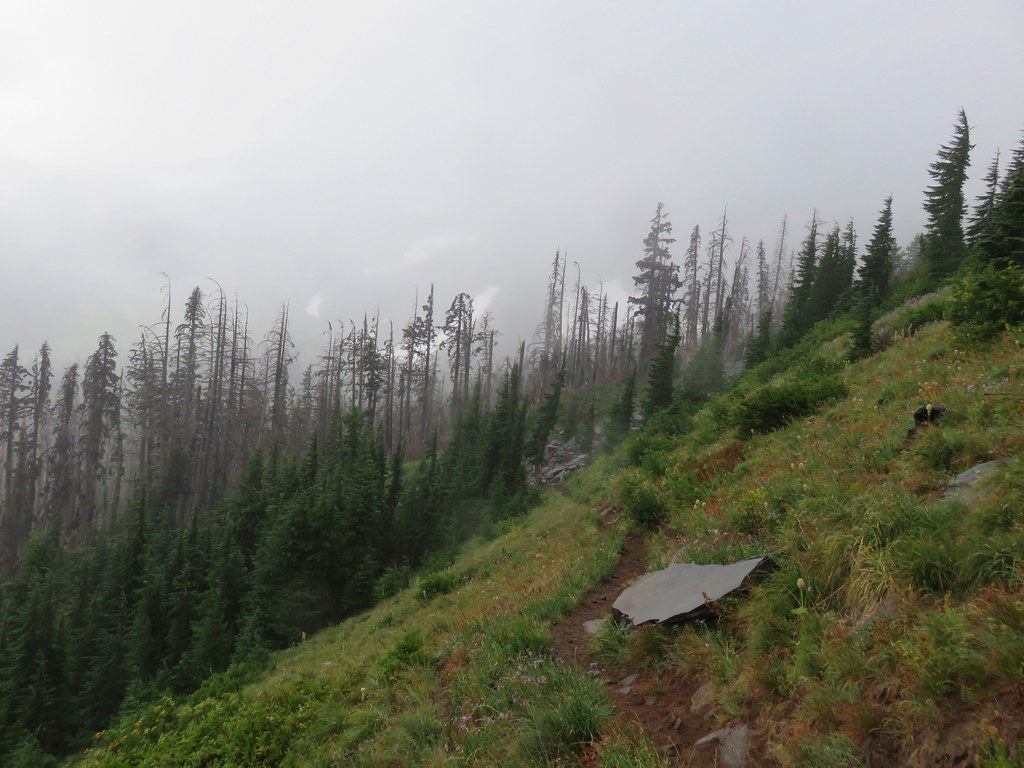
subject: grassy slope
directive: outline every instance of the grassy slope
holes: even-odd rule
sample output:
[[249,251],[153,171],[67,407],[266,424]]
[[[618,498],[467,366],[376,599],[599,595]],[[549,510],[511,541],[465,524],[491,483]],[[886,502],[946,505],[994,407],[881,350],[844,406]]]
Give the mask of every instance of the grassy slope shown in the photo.
[[[787,428],[739,443],[728,426],[738,395],[699,415],[690,435],[647,456],[636,471],[671,510],[666,527],[652,541],[652,565],[675,559],[717,560],[765,550],[776,553],[780,568],[746,599],[730,603],[718,627],[675,630],[658,647],[661,666],[693,669],[715,682],[721,721],[745,719],[763,736],[766,755],[788,765],[835,765],[899,762],[941,754],[943,731],[973,750],[1011,737],[999,710],[1019,701],[1024,657],[1024,487],[1019,466],[998,475],[978,502],[931,504],[954,473],[981,460],[1019,454],[1024,443],[1022,354],[1010,339],[969,350],[955,348],[941,322],[896,342],[884,353],[838,371],[851,396]],[[586,588],[612,571],[622,535],[599,529],[596,510],[614,495],[613,461],[606,459],[575,484],[575,498],[555,497],[494,541],[471,548],[455,567],[457,577],[426,583],[275,657],[273,672],[239,691],[197,696],[187,703],[164,700],[99,735],[77,764],[93,766],[283,765],[524,765],[597,752],[607,766],[658,765],[644,741],[628,734],[606,733],[597,747],[582,746],[599,735],[609,704],[591,677],[551,662],[549,622],[572,607]],[[911,411],[925,401],[944,403],[950,410],[944,424],[905,442]],[[823,358],[841,359],[846,342],[839,338],[815,349]],[[423,587],[450,591],[425,600]]]
[[[970,501],[937,501],[949,480],[959,472],[982,461],[1019,455],[1024,445],[1024,354],[1010,338],[965,350],[953,344],[947,324],[937,322],[893,344],[886,352],[845,368],[838,374],[849,385],[849,396],[814,416],[741,444],[713,437],[716,425],[728,420],[729,403],[721,403],[715,418],[706,413],[690,441],[659,461],[669,468],[654,481],[669,500],[687,467],[708,466],[691,498],[677,499],[656,549],[660,562],[670,558],[715,561],[768,551],[776,554],[779,567],[748,599],[734,605],[718,630],[678,635],[668,655],[682,666],[710,670],[716,679],[721,714],[744,719],[755,717],[766,740],[766,756],[795,765],[921,764],[949,754],[998,753],[1019,737],[1024,649],[1024,487],[1020,459],[1011,461]],[[921,430],[912,441],[906,438],[913,409],[926,402],[946,404],[950,411],[940,426]],[[846,344],[843,338],[817,347],[820,363],[840,360]]]

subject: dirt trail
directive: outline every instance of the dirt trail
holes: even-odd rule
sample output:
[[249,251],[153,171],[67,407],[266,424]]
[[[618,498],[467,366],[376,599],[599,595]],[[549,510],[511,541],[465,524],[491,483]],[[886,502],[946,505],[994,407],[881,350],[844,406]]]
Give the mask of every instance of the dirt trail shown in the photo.
[[718,728],[716,724],[693,711],[692,700],[704,681],[671,672],[667,673],[641,668],[611,667],[594,660],[588,649],[589,636],[584,627],[584,622],[610,617],[612,605],[621,592],[647,570],[643,544],[636,537],[630,537],[612,576],[585,594],[577,608],[552,626],[553,647],[556,658],[591,671],[604,681],[621,723],[642,730],[661,752],[670,758],[672,766],[720,766],[716,747],[693,749],[694,742]]

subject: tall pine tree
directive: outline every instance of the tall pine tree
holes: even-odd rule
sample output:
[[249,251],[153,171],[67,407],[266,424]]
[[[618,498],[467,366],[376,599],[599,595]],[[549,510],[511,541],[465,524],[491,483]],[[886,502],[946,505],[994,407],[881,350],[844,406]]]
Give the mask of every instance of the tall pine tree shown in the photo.
[[939,148],[938,157],[928,168],[933,182],[925,192],[926,197],[924,205],[928,217],[925,241],[925,258],[931,278],[936,282],[952,274],[961,265],[966,253],[963,226],[963,219],[967,209],[963,188],[967,177],[971,149],[969,129],[965,112],[961,108],[951,141]]

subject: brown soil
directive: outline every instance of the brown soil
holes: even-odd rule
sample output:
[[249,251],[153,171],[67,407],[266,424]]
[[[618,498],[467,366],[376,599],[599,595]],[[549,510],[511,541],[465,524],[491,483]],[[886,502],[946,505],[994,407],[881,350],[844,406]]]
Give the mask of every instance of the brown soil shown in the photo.
[[[695,713],[691,700],[704,683],[698,676],[681,674],[677,671],[662,672],[644,668],[609,667],[592,658],[588,648],[589,636],[583,626],[585,622],[610,617],[613,603],[622,591],[648,570],[643,545],[638,538],[629,537],[613,576],[584,595],[578,607],[553,625],[553,648],[557,659],[586,669],[603,681],[617,711],[617,717],[623,727],[638,729],[648,737],[662,754],[669,757],[672,765],[700,768],[720,765],[716,747],[694,749],[697,740],[723,726],[707,715]],[[760,745],[753,738],[750,745],[752,754]],[[761,765],[751,753],[748,764]]]

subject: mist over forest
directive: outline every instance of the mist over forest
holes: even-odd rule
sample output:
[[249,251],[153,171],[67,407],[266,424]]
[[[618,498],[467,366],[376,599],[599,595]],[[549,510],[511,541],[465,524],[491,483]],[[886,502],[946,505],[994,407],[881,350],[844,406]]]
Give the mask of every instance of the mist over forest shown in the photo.
[[[86,746],[148,708],[236,690],[265,672],[272,656],[418,585],[425,602],[456,587],[451,567],[462,547],[507,533],[547,496],[552,445],[583,462],[622,462],[614,500],[640,531],[664,524],[673,492],[696,510],[699,471],[668,457],[703,422],[734,451],[850,394],[837,372],[881,354],[895,340],[878,326],[895,311],[912,314],[900,335],[943,321],[960,344],[1018,337],[1024,324],[1024,139],[1014,98],[1024,72],[1005,52],[1019,48],[1024,12],[1017,2],[949,3],[923,9],[840,6],[829,9],[622,7],[607,2],[486,8],[470,2],[275,6],[246,12],[191,3],[162,10],[115,2],[0,11],[0,49],[10,61],[0,98],[0,249],[4,262],[0,332],[0,764],[53,766],[69,753],[104,765]],[[811,341],[843,350],[825,361]],[[773,535],[767,522],[743,536]]]

